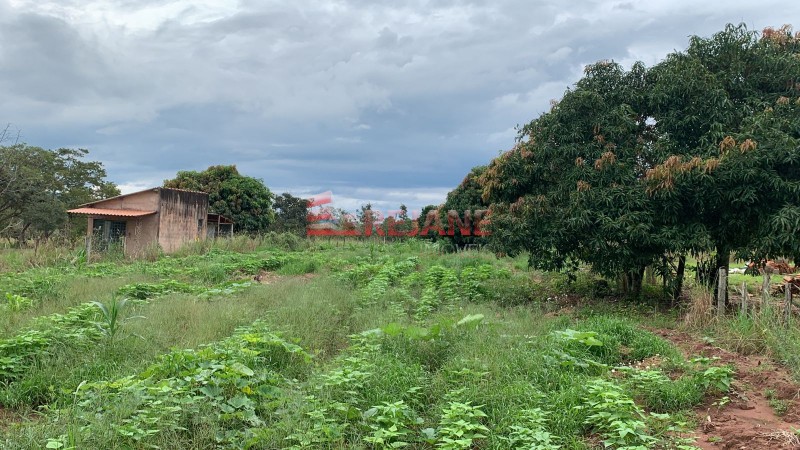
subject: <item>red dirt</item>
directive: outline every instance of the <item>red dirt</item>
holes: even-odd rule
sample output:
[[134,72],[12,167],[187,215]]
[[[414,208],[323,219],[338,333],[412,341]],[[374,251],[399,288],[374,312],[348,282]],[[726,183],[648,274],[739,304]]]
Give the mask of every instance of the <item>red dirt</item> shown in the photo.
[[[684,332],[660,329],[653,331],[681,348],[687,356],[699,355],[719,358],[718,363],[732,365],[736,370],[735,379],[728,395],[730,402],[720,408],[711,400],[696,410],[700,426],[696,432],[697,446],[704,450],[731,449],[800,449],[800,438],[793,431],[800,428],[800,387],[792,381],[790,374],[785,368],[777,366],[765,356],[745,356],[704,343]],[[784,416],[778,416],[765,394],[768,390],[774,392],[772,398],[784,402],[788,407]]]

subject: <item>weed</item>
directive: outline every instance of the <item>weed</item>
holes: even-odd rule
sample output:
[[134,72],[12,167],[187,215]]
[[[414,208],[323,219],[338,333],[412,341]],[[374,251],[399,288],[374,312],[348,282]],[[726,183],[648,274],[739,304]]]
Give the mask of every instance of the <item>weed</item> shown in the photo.
[[585,399],[585,404],[578,408],[586,410],[589,414],[586,420],[586,424],[594,428],[603,438],[603,442],[606,447],[624,448],[640,446],[645,449],[653,444],[658,440],[646,433],[645,414],[623,390],[620,386],[610,381],[599,379],[594,379],[587,386],[587,395]]
[[791,404],[789,401],[774,398],[769,400],[769,404],[773,409],[775,411],[776,415],[781,416],[785,415],[788,411]]
[[144,318],[143,316],[138,316],[124,317],[123,315],[129,300],[125,298],[118,299],[115,295],[107,304],[95,301],[89,302],[101,311],[100,321],[93,323],[97,328],[105,337],[110,345],[113,345],[115,339],[126,322],[133,319]]
[[481,409],[481,405],[473,405],[469,402],[450,401],[443,411],[441,417],[437,431],[438,439],[435,447],[447,450],[468,449],[473,448],[475,441],[488,437],[489,429],[480,422],[486,415]]

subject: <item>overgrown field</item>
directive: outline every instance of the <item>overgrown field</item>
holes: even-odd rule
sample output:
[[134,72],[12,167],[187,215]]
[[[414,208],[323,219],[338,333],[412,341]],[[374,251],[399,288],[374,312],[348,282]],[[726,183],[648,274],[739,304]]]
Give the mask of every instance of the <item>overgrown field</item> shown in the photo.
[[648,316],[636,308],[596,308],[579,296],[592,294],[594,285],[582,278],[571,284],[563,276],[529,272],[523,259],[503,259],[481,252],[441,255],[417,241],[394,244],[308,244],[301,249],[263,245],[246,253],[214,248],[149,262],[62,265],[0,275],[0,442],[4,449],[53,448],[69,449],[222,448],[489,449],[694,448],[690,435],[697,425],[693,408],[726,394],[735,371],[711,358],[688,356],[643,326],[672,321],[671,316]]

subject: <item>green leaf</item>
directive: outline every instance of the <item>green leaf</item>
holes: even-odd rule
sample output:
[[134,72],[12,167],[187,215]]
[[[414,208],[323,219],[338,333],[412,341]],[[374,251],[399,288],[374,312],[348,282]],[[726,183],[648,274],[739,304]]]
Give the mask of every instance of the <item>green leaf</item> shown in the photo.
[[456,327],[475,327],[484,320],[484,314],[471,314],[473,315],[468,315],[463,318],[456,323]]

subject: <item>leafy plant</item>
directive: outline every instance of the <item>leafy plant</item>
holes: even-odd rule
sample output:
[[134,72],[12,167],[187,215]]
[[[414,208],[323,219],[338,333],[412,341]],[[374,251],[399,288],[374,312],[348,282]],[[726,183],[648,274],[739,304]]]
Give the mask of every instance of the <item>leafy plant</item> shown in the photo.
[[437,448],[449,450],[466,449],[473,448],[475,441],[486,437],[490,430],[480,421],[487,416],[481,409],[481,405],[473,405],[469,402],[450,401],[443,411],[439,422]]
[[587,410],[589,414],[585,422],[594,428],[603,438],[604,446],[621,449],[626,448],[647,448],[658,440],[646,433],[645,414],[624,391],[621,386],[608,380],[594,379],[587,386],[587,395],[584,400],[584,404],[576,408]]
[[769,404],[773,409],[775,411],[776,415],[781,416],[785,415],[788,411],[791,405],[790,401],[773,398],[773,399],[769,400]]
[[721,367],[710,367],[706,369],[698,374],[698,382],[707,388],[712,388],[720,392],[728,392],[730,389],[731,383],[733,379],[734,369],[729,366],[725,366]]
[[144,317],[140,316],[124,317],[124,312],[129,299],[125,298],[118,299],[113,295],[107,305],[100,302],[94,301],[90,303],[98,308],[101,313],[101,321],[93,323],[102,334],[103,334],[110,344],[113,344],[115,338],[125,323],[130,320]]
[[20,295],[8,293],[5,293],[5,297],[6,301],[4,306],[10,311],[17,312],[28,308],[33,306],[33,301],[29,298]]
[[535,408],[524,410],[515,415],[515,423],[509,427],[509,432],[507,436],[500,438],[508,444],[509,448],[522,449],[549,450],[557,450],[562,447],[555,443],[555,438],[546,430],[546,414],[541,408]]
[[412,427],[423,423],[422,419],[416,416],[413,411],[404,401],[400,400],[396,402],[384,402],[380,405],[371,408],[362,414],[367,423],[372,435],[363,439],[377,448],[386,449],[400,448],[409,445],[408,441],[412,439]]

